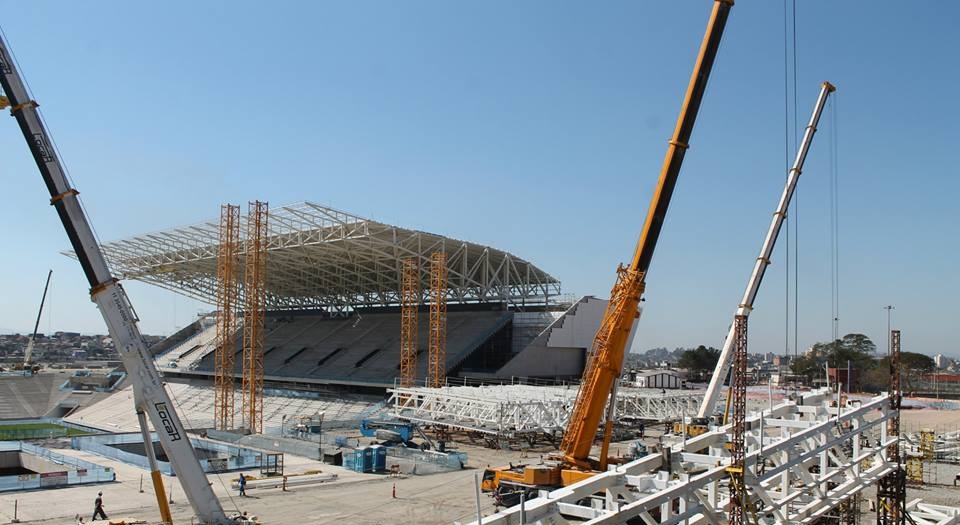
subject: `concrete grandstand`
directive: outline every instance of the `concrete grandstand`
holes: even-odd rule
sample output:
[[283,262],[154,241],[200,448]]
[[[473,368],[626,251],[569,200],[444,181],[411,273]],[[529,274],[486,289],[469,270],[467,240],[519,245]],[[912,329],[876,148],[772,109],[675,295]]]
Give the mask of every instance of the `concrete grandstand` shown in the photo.
[[4,377],[0,384],[0,420],[45,417],[61,417],[83,406],[91,405],[110,395],[106,392],[76,391],[66,385],[70,376],[65,373],[41,373],[33,376],[9,375]]

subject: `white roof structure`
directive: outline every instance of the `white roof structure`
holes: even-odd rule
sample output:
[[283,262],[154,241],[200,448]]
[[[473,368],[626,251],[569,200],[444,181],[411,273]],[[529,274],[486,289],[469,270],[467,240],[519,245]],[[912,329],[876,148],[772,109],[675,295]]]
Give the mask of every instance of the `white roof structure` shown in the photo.
[[[502,250],[425,232],[389,225],[309,202],[269,209],[266,283],[267,309],[318,309],[342,311],[357,307],[398,305],[400,299],[402,259],[413,256],[420,259],[422,294],[429,292],[429,267],[431,253],[445,251],[448,268],[448,303],[505,302],[516,304],[543,304],[560,293],[560,282],[532,264]],[[111,268],[119,278],[143,281],[213,304],[216,300],[219,220],[210,220],[193,225],[142,235],[104,244],[102,248]]]

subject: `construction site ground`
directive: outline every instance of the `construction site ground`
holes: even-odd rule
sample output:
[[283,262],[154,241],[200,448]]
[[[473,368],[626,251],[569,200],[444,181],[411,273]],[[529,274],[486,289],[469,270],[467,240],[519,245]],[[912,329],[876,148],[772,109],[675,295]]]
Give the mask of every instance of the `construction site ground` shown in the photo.
[[[479,445],[456,443],[449,448],[468,453],[469,469],[445,473],[396,478],[381,474],[363,474],[289,455],[285,456],[285,469],[288,474],[317,470],[338,475],[337,480],[315,485],[293,487],[285,492],[278,488],[248,490],[248,497],[239,497],[236,490],[228,488],[239,472],[208,476],[225,509],[245,511],[259,517],[264,524],[334,524],[384,525],[401,523],[442,524],[473,521],[476,517],[474,476],[487,466],[538,462],[541,455],[551,452],[550,446],[535,447],[528,450],[493,450]],[[58,451],[116,469],[117,482],[13,493],[0,494],[0,523],[11,523],[14,517],[14,501],[18,506],[17,516],[21,523],[52,524],[74,523],[74,517],[79,513],[89,524],[93,509],[93,501],[99,491],[103,491],[106,512],[110,518],[131,517],[153,522],[159,521],[159,513],[148,473],[139,468],[81,451],[67,449]],[[908,487],[908,501],[919,498],[929,503],[955,505],[960,501],[960,487],[953,486],[953,479],[960,470],[959,465],[937,464],[937,484]],[[960,426],[960,410],[924,410],[903,410],[902,425],[908,428],[922,427],[955,428]],[[175,523],[191,523],[192,511],[175,477],[163,476],[173,500],[172,509]],[[650,425],[643,440],[649,445],[657,444],[663,426]],[[483,515],[495,512],[494,500],[484,494],[480,499]],[[874,498],[873,489],[863,492],[862,512],[868,516],[868,502]],[[615,455],[626,453],[629,443],[615,443],[610,450]],[[259,476],[259,471],[245,471],[250,475]],[[143,493],[139,492],[143,478]]]

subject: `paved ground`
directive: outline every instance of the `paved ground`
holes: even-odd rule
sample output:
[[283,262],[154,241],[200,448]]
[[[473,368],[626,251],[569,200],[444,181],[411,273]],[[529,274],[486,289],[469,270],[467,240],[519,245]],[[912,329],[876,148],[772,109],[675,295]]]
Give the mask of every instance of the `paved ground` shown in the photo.
[[[293,473],[317,469],[338,475],[338,480],[319,485],[295,487],[286,492],[276,489],[251,490],[246,498],[237,497],[236,491],[227,488],[238,473],[208,477],[226,509],[248,512],[261,517],[265,524],[334,524],[382,525],[398,523],[447,524],[459,519],[470,520],[476,515],[474,474],[482,471],[475,468],[448,473],[394,479],[384,475],[362,474],[288,455],[285,459],[286,472]],[[79,513],[89,522],[97,492],[103,491],[105,509],[110,517],[136,517],[151,521],[160,520],[154,494],[147,471],[85,452],[67,449],[59,452],[114,468],[119,482],[23,492],[0,495],[0,523],[12,522],[15,500],[18,504],[18,517],[22,523],[51,524],[73,523],[74,516]],[[471,465],[501,464],[508,460],[520,461],[520,452],[498,452],[463,444],[462,448],[471,456]],[[190,523],[192,512],[175,477],[164,476],[165,483],[174,500],[172,509],[176,523]],[[492,499],[482,494],[481,506],[485,515],[494,512]],[[397,498],[391,497],[395,483]],[[139,492],[142,475],[144,492]]]
[[[469,469],[447,473],[396,479],[381,475],[361,474],[288,455],[285,459],[287,473],[292,473],[318,469],[339,475],[337,481],[313,486],[295,487],[286,493],[276,489],[251,490],[249,497],[239,498],[234,491],[227,488],[237,473],[209,477],[215,491],[228,510],[244,510],[261,518],[265,525],[288,524],[330,524],[385,525],[403,523],[432,524],[450,524],[456,521],[472,521],[476,517],[475,475],[488,465],[529,462],[536,463],[547,448],[525,451],[496,451],[473,445],[451,445],[469,455]],[[47,525],[73,523],[74,514],[81,513],[89,520],[97,491],[103,490],[106,509],[111,517],[136,517],[156,522],[159,516],[149,478],[143,470],[81,451],[63,450],[63,453],[115,468],[120,482],[0,495],[0,525],[12,521],[14,501],[19,503],[18,516],[22,522]],[[908,488],[908,501],[920,497],[930,503],[953,505],[960,503],[960,489],[952,485],[952,477],[960,471],[960,465],[939,465],[937,471],[939,484]],[[175,478],[165,477],[165,484],[172,489],[174,518],[177,524],[190,523],[192,512]],[[903,424],[926,423],[930,417],[952,424],[960,412],[935,414],[904,411]],[[485,516],[494,512],[493,499],[481,494],[481,510]],[[873,514],[867,513],[868,501],[874,498],[873,490],[864,491],[863,516],[868,520]],[[648,428],[646,443],[655,444],[659,433],[657,428]],[[627,444],[612,444],[613,454],[626,452]],[[144,493],[139,492],[140,476],[144,476]],[[395,484],[397,498],[391,497]]]

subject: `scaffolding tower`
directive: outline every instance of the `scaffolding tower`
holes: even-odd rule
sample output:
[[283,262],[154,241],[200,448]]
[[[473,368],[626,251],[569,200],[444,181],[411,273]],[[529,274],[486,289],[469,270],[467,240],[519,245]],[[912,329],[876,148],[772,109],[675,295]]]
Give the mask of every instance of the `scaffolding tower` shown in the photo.
[[419,259],[414,257],[403,258],[401,301],[400,369],[399,387],[411,387],[416,385],[418,344],[418,312],[420,300],[420,282]]
[[430,276],[433,299],[430,306],[427,387],[438,388],[444,386],[446,377],[446,346],[447,324],[447,307],[446,302],[447,280],[446,255],[441,251],[431,254],[431,276]]
[[731,387],[732,421],[730,445],[731,461],[727,470],[730,477],[730,488],[731,492],[729,521],[729,525],[743,525],[749,521],[746,515],[748,503],[748,497],[744,477],[746,449],[745,441],[746,427],[746,388],[747,348],[747,315],[735,315],[734,354]]
[[921,456],[921,475],[924,482],[931,484],[938,484],[937,463],[935,440],[936,441],[935,430],[931,428],[924,428],[920,430],[920,439],[919,452]]
[[877,525],[906,525],[908,517],[906,511],[906,473],[901,463],[901,459],[899,443],[900,433],[900,411],[902,395],[901,387],[900,344],[900,330],[891,330],[890,335],[890,390],[889,399],[891,415],[888,421],[886,437],[889,442],[886,451],[886,460],[893,463],[893,470],[885,476],[879,479],[877,486]]
[[244,425],[254,434],[262,432],[263,384],[264,380],[263,357],[264,323],[266,299],[265,288],[265,274],[267,249],[268,203],[255,201],[248,204],[246,249],[245,254],[243,335],[243,415]]
[[235,369],[237,318],[236,319],[239,293],[237,275],[240,229],[240,207],[226,204],[221,206],[219,230],[219,242],[217,258],[217,273],[219,284],[217,299],[217,307],[219,314],[217,318],[215,346],[215,364],[214,379],[215,387],[214,410],[214,425],[217,429],[226,430],[234,428],[235,402]]

